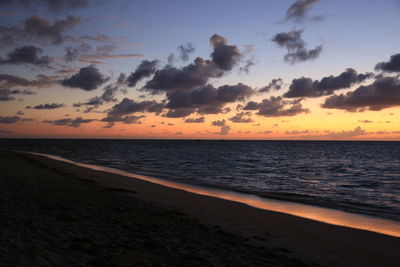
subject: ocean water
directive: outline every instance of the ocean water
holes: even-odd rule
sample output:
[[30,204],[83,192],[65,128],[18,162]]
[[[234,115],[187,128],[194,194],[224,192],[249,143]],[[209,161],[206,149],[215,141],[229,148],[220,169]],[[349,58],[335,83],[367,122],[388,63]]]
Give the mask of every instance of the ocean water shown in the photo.
[[350,212],[372,215],[378,217],[400,221],[400,142],[303,141],[237,141],[173,140],[97,140],[75,139],[0,139],[0,148],[28,151],[55,155],[79,162],[110,167],[133,173],[192,184],[204,185],[249,193],[271,198],[287,200],[343,210]]

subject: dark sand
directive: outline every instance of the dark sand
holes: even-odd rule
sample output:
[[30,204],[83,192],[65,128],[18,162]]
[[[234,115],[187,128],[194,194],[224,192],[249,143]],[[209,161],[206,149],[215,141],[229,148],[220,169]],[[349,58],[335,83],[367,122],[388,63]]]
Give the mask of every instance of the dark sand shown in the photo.
[[311,265],[334,266],[400,266],[400,239],[371,232],[330,225],[285,214],[257,209],[238,203],[195,194],[113,174],[92,170],[30,154],[0,151],[0,266],[304,266]]

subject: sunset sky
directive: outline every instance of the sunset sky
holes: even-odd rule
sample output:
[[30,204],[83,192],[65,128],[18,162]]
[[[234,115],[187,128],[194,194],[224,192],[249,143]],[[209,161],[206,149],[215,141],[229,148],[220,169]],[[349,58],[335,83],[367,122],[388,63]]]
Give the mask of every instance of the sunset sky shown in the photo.
[[80,0],[0,0],[0,137],[57,138],[162,138],[171,139],[360,140],[400,140],[400,1],[331,0],[177,1],[148,0],[126,1]]

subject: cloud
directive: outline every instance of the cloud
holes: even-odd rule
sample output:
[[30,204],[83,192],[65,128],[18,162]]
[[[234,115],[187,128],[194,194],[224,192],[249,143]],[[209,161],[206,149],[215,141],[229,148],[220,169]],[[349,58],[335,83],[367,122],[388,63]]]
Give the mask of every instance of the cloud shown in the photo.
[[210,42],[214,49],[211,55],[212,61],[221,69],[225,71],[231,70],[235,64],[239,61],[242,56],[237,46],[233,45],[227,45],[227,39],[219,35],[215,34],[210,38]]
[[188,42],[190,43],[184,44],[182,44],[177,47],[177,51],[178,49],[180,59],[185,62],[189,60],[189,55],[193,53],[195,50],[195,48],[192,43]]
[[79,24],[82,23],[82,19],[80,17],[68,15],[65,20],[55,20],[54,22],[50,22],[43,17],[39,15],[35,15],[25,19],[22,23],[22,27],[17,26],[13,27],[8,27],[0,26],[0,43],[3,45],[12,45],[18,41],[25,41],[41,43],[46,44],[59,44],[63,42],[67,39],[74,39],[73,37],[67,36],[64,34]]
[[344,139],[353,137],[366,134],[366,131],[364,130],[360,127],[356,127],[354,130],[337,132],[331,132],[324,135],[321,135],[321,137],[326,137],[334,139]]
[[92,48],[89,44],[85,43],[84,43],[77,46],[71,46],[65,47],[66,55],[65,53],[64,60],[67,62],[71,62],[76,60],[82,53],[86,53],[90,52]]
[[283,85],[283,80],[280,78],[276,78],[278,79],[273,79],[269,84],[264,87],[260,89],[259,88],[259,92],[270,92],[271,90],[275,90],[277,91],[281,89]]
[[65,106],[64,104],[52,103],[50,104],[41,104],[34,106],[26,106],[26,109],[55,109],[60,108]]
[[54,120],[45,120],[42,122],[46,123],[51,124],[55,126],[67,126],[77,128],[81,126],[81,124],[84,124],[96,121],[95,119],[83,119],[82,117],[78,117],[74,119],[69,118]]
[[[15,87],[35,87],[39,88],[52,86],[52,85],[56,84],[57,78],[59,78],[60,77],[56,76],[37,75],[37,80],[28,80],[24,78],[16,76],[5,74],[0,74],[0,84],[2,88],[6,87],[10,88]],[[34,94],[33,91],[32,94]]]
[[104,77],[94,65],[89,65],[89,66],[81,68],[78,73],[72,75],[70,78],[60,81],[61,85],[68,87],[77,88],[84,89],[82,90],[89,91],[94,90],[108,80],[108,79]]
[[293,64],[315,59],[319,56],[323,48],[322,44],[318,46],[313,49],[307,49],[307,45],[305,41],[301,37],[303,30],[295,30],[295,29],[289,32],[282,32],[275,35],[272,39],[273,43],[274,42],[279,46],[287,49],[287,53],[284,57],[284,61],[288,63]]
[[307,14],[313,5],[314,5],[321,0],[295,0],[295,2],[287,9],[286,14],[285,20],[287,21],[291,20],[298,23],[302,22],[307,19],[316,20],[323,20],[324,18],[322,15],[309,18]]
[[30,46],[24,46],[17,48],[16,48],[8,54],[6,59],[0,59],[0,64],[31,64],[39,66],[48,65],[49,63],[49,57],[47,56],[43,56],[39,57],[39,55],[42,51],[43,50],[39,48],[34,46],[28,45]]
[[[100,96],[96,96],[92,98],[91,97],[88,101],[81,103],[77,103],[73,104],[74,107],[89,106],[94,106],[96,107],[101,105],[105,103],[114,102],[118,100],[114,97],[118,91],[119,87],[119,85],[110,84],[105,87],[103,92]],[[90,107],[89,109],[85,111],[91,111]]]
[[332,75],[325,77],[320,80],[313,80],[310,78],[301,77],[303,78],[294,79],[289,87],[289,91],[284,94],[284,97],[292,98],[301,97],[317,97],[329,95],[333,94],[337,90],[350,88],[353,85],[364,81],[369,78],[373,77],[372,73],[359,74],[353,69],[349,68],[337,76]]
[[252,113],[250,112],[240,112],[233,117],[229,118],[229,120],[235,123],[250,123],[254,121],[251,117]]
[[152,112],[157,114],[161,113],[164,107],[164,103],[159,103],[153,100],[154,101],[145,101],[137,102],[133,100],[128,98],[124,98],[121,102],[115,105],[114,106],[108,113],[108,115],[114,117],[118,117],[129,114],[139,112]]
[[241,53],[237,47],[233,45],[227,45],[227,41],[224,37],[215,34],[210,39],[210,43],[213,47],[213,51],[211,54],[211,60],[205,59],[198,57],[191,63],[180,68],[173,67],[171,64],[167,64],[164,68],[156,70],[152,79],[148,81],[142,89],[155,94],[162,92],[169,92],[179,90],[186,91],[190,91],[198,87],[205,86],[211,78],[220,78],[225,72],[230,70],[237,64],[241,57]]
[[256,60],[252,58],[253,59],[248,59],[245,61],[245,65],[239,68],[239,71],[242,72],[246,73],[247,75],[250,71],[250,68],[256,64]]
[[163,91],[167,92],[177,90],[191,90],[197,87],[205,85],[210,78],[222,77],[223,73],[212,61],[203,59],[198,57],[190,64],[179,69],[168,65],[161,69],[156,71],[152,79],[146,83],[143,89],[151,92],[155,94]]
[[[233,103],[237,101],[243,101],[254,94],[254,90],[246,85],[240,83],[236,85],[224,85],[216,88],[211,85],[208,85],[203,87],[199,87],[191,91],[178,90],[167,94],[168,101],[166,105],[166,108],[174,110],[184,117],[196,111],[201,114],[215,114],[224,112],[223,107],[228,103]],[[182,113],[177,110],[184,109]]]
[[164,107],[164,103],[159,103],[155,101],[145,101],[137,102],[133,100],[128,98],[124,98],[121,102],[113,106],[108,112],[106,117],[101,120],[109,123],[110,126],[115,125],[112,123],[118,122],[122,122],[126,124],[133,123],[138,123],[138,120],[144,117],[143,115],[139,116],[128,116],[129,114],[141,112],[150,112],[154,113],[158,115],[162,112]]
[[286,101],[281,98],[283,97],[275,97],[273,96],[268,99],[264,99],[261,103],[251,102],[253,103],[249,104],[250,102],[245,106],[244,110],[258,110],[257,114],[267,117],[291,116],[293,116],[302,113],[308,113],[309,111],[308,109],[304,109],[301,104],[299,100],[297,101]]
[[213,126],[224,126],[226,125],[226,121],[223,119],[224,120],[220,120],[212,121],[211,124]]
[[138,81],[139,81],[144,78],[149,77],[156,72],[157,64],[160,62],[157,60],[150,61],[146,60],[143,60],[138,66],[135,71],[130,74],[127,78],[128,86],[132,87],[136,85]]
[[324,103],[320,106],[324,108],[337,109],[341,109],[352,112],[361,112],[367,110],[376,111],[400,105],[400,79],[397,77],[377,77],[375,81],[371,84],[366,86],[360,86],[355,90],[346,94],[334,95],[326,99]]
[[19,121],[33,121],[33,119],[29,118],[22,118],[18,116],[0,116],[0,123],[5,124],[13,124]]
[[0,101],[10,101],[15,100],[14,94],[15,95],[35,95],[36,93],[32,91],[26,89],[24,90],[18,90],[4,89],[0,89]]
[[205,118],[203,117],[200,117],[196,118],[188,118],[183,122],[188,123],[203,123],[205,122]]
[[231,127],[227,125],[222,126],[220,127],[220,131],[218,132],[209,132],[213,134],[224,135],[228,135],[231,129]]
[[377,64],[375,68],[376,70],[380,70],[388,72],[400,72],[400,53],[391,56],[389,61],[387,62],[381,62]]

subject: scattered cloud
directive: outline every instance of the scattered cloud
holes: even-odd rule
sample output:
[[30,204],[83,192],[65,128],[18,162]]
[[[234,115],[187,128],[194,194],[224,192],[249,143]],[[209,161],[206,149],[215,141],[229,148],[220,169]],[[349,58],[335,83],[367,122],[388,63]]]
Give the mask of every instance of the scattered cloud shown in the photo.
[[373,77],[372,73],[359,74],[353,69],[349,68],[337,76],[332,75],[325,77],[320,80],[313,80],[310,78],[301,77],[303,78],[294,79],[289,87],[289,91],[284,94],[284,97],[290,98],[305,97],[317,97],[329,95],[333,94],[337,90],[350,88],[353,85],[364,81],[369,78]]
[[36,93],[27,89],[23,90],[18,90],[4,89],[0,89],[0,101],[10,101],[15,100],[15,95],[35,95]]
[[285,100],[281,97],[275,97],[273,96],[268,99],[264,99],[261,103],[253,102],[254,101],[248,102],[244,108],[244,110],[258,110],[257,114],[262,116],[269,117],[292,116],[303,113],[308,113],[310,110],[303,108],[301,102],[300,104],[301,99],[293,101],[289,101]]
[[214,49],[211,55],[212,61],[221,69],[225,71],[231,70],[235,64],[239,61],[242,55],[236,45],[227,45],[227,40],[226,38],[216,34],[215,34],[210,38],[210,42]]
[[34,15],[27,18],[22,22],[22,26],[16,26],[12,27],[0,26],[0,43],[3,45],[13,45],[19,41],[26,41],[39,43],[44,44],[59,44],[67,40],[75,39],[74,38],[65,34],[83,21],[80,17],[69,15],[64,19],[59,20],[55,20],[51,22],[47,20],[43,17],[39,15]]
[[130,74],[127,78],[128,86],[132,87],[136,85],[138,81],[139,81],[144,78],[150,77],[151,75],[155,73],[157,66],[159,62],[158,60],[149,61],[147,60],[143,60],[138,66],[135,71]]
[[81,126],[81,124],[84,124],[96,121],[95,119],[83,119],[82,117],[78,117],[74,119],[69,118],[54,120],[45,120],[42,122],[46,123],[51,124],[55,126],[67,126],[77,128]]
[[47,104],[48,103],[44,104],[40,104],[35,106],[26,106],[26,109],[40,109],[38,110],[45,109],[55,109],[60,108],[66,106],[63,104],[53,103]]
[[0,123],[5,124],[13,124],[20,121],[33,121],[33,119],[29,118],[22,118],[18,116],[0,116]]
[[75,88],[79,88],[84,90],[87,91],[95,90],[96,89],[101,85],[108,80],[108,79],[104,77],[94,65],[89,65],[89,66],[81,68],[78,73],[72,75],[70,78],[60,81],[60,84],[67,87]]
[[240,83],[236,85],[224,85],[216,88],[211,85],[197,88],[191,91],[178,90],[167,94],[168,101],[165,107],[179,112],[178,110],[183,109],[182,116],[186,116],[194,112],[197,112],[201,114],[215,114],[224,112],[224,106],[228,103],[233,103],[237,101],[243,101],[254,94],[254,90],[246,85]]
[[199,117],[197,118],[189,118],[185,119],[185,121],[183,122],[188,123],[204,123],[205,121],[205,117]]
[[391,56],[389,61],[387,62],[381,62],[376,65],[375,69],[377,70],[381,70],[387,72],[400,72],[400,53]]
[[230,118],[228,119],[231,121],[235,123],[250,123],[255,121],[251,118],[252,113],[250,112],[241,112]]
[[[42,88],[51,86],[56,84],[56,83],[59,78],[59,76],[55,76],[37,75],[37,80],[28,80],[24,78],[16,76],[5,74],[0,74],[0,83],[3,88],[24,87],[31,87]],[[30,92],[25,90],[24,90],[24,92]],[[32,94],[34,94],[33,91]]]
[[189,43],[179,45],[177,48],[177,51],[178,49],[180,59],[185,62],[189,60],[189,55],[193,53],[195,50],[195,48],[193,44],[189,42]]
[[275,35],[272,39],[273,43],[274,42],[279,46],[287,49],[287,53],[284,57],[284,61],[288,63],[293,64],[315,59],[319,56],[323,48],[322,44],[318,46],[313,49],[307,49],[307,45],[305,41],[301,37],[303,30],[295,30],[295,29],[289,32],[282,32]]
[[49,64],[49,57],[47,56],[41,56],[40,58],[39,54],[43,51],[39,48],[34,46],[28,45],[30,46],[23,46],[15,49],[9,53],[8,54],[6,59],[0,59],[0,64],[31,64],[39,66],[44,66]]
[[309,20],[320,21],[324,19],[324,16],[320,15],[311,17],[309,17],[307,13],[309,12],[313,5],[321,1],[319,0],[295,0],[295,2],[287,9],[286,14],[285,20],[288,21],[293,21],[299,23],[306,21],[304,20]]
[[224,126],[226,125],[226,121],[223,119],[224,120],[220,120],[212,121],[211,124],[213,126]]
[[280,78],[276,78],[278,79],[273,79],[269,84],[265,86],[260,89],[259,90],[260,93],[266,92],[270,92],[272,90],[278,91],[278,90],[282,89],[283,84],[283,80]]
[[360,86],[355,90],[346,94],[335,95],[328,97],[322,105],[323,108],[338,109],[342,109],[351,112],[361,112],[367,110],[376,111],[400,105],[400,79],[397,77],[377,77],[375,81],[371,84],[366,86]]

